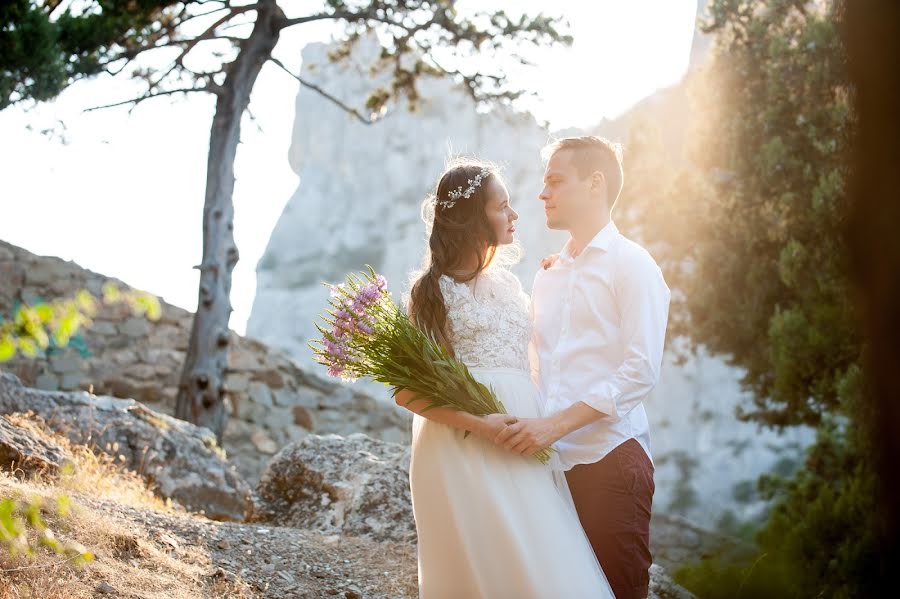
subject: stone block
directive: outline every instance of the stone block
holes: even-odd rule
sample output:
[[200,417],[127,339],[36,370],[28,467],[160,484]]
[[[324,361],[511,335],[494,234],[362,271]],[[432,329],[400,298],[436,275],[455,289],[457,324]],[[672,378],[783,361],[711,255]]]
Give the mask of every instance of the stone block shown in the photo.
[[233,347],[229,354],[229,369],[235,371],[256,370],[260,368],[261,364],[257,356],[238,347]]
[[125,320],[120,326],[121,333],[133,338],[146,336],[149,331],[149,323],[144,317],[132,317]]
[[248,397],[251,402],[266,406],[274,406],[272,393],[268,386],[263,383],[254,381],[249,384]]
[[251,441],[258,451],[271,455],[274,455],[278,450],[278,446],[276,443],[266,431],[262,430],[257,430],[251,434]]
[[296,405],[292,407],[293,419],[293,423],[309,431],[314,430],[314,421],[312,413],[302,405]]
[[262,424],[267,427],[273,429],[281,428],[289,425],[293,423],[293,414],[290,410],[272,407],[268,409],[262,421]]
[[88,335],[115,335],[117,332],[115,325],[111,321],[105,320],[97,320],[87,329]]
[[59,388],[62,390],[76,390],[80,389],[85,378],[85,374],[81,372],[74,373],[65,373],[60,376]]
[[38,376],[35,381],[34,386],[36,388],[44,390],[53,391],[58,390],[60,386],[58,377],[52,374],[45,373]]
[[60,279],[68,279],[71,275],[71,267],[63,261],[42,259],[44,260],[37,260],[28,265],[26,272],[26,281],[29,286],[41,287],[45,287]]
[[156,369],[153,365],[145,363],[136,363],[126,367],[125,371],[125,375],[145,381],[151,380],[155,380],[157,377]]
[[249,390],[249,375],[245,374],[238,374],[228,373],[225,378],[225,387],[227,391],[240,394],[246,394]]
[[279,389],[284,387],[284,381],[280,373],[274,369],[267,369],[254,372],[253,375],[253,380],[263,382],[271,389]]
[[84,371],[84,360],[74,354],[68,353],[66,354],[54,355],[49,358],[50,368],[55,372],[61,374],[79,373]]

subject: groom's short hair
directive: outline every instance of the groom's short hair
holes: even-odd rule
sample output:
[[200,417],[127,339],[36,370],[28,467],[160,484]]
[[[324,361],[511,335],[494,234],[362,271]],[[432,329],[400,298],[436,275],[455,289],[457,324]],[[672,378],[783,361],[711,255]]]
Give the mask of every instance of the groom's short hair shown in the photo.
[[544,147],[541,153],[545,163],[557,152],[563,150],[572,150],[572,161],[580,177],[584,179],[596,171],[603,173],[607,186],[611,211],[620,194],[624,183],[624,174],[622,164],[622,145],[604,138],[595,136],[581,136],[577,137],[568,137],[555,140]]

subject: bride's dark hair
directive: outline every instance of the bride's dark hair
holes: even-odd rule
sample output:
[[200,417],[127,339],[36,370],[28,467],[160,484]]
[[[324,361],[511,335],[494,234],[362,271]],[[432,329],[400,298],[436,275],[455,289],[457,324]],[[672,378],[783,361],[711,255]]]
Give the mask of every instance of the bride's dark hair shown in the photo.
[[[487,190],[489,181],[499,176],[498,168],[493,164],[476,159],[463,157],[450,159],[433,192],[426,199],[423,205],[423,217],[430,226],[428,246],[422,270],[414,274],[414,282],[411,288],[408,309],[410,318],[420,329],[430,332],[452,353],[453,349],[447,334],[447,310],[439,283],[441,276],[445,274],[460,282],[470,281],[491,264],[497,254],[497,241],[495,233],[486,217],[486,205],[491,198]],[[460,197],[452,207],[443,207],[435,203],[450,200],[449,192],[460,189],[466,190],[482,169],[488,169],[489,173],[469,197]],[[463,265],[471,263],[473,256],[478,267],[468,272]]]

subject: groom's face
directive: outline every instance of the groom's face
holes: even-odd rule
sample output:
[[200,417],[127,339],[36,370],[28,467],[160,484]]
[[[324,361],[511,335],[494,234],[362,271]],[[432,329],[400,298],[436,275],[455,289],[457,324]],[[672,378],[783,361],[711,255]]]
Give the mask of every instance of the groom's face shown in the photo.
[[591,177],[581,178],[572,160],[572,149],[563,149],[555,152],[547,163],[543,180],[544,186],[539,198],[544,204],[547,226],[551,229],[568,230],[583,217],[592,207],[593,203],[591,197]]

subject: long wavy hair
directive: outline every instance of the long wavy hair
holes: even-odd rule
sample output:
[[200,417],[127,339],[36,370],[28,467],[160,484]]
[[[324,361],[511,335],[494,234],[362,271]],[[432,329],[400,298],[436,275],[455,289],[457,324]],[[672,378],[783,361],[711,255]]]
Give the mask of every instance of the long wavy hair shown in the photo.
[[[445,274],[460,282],[469,282],[500,257],[496,235],[487,218],[486,206],[490,199],[487,189],[489,180],[500,177],[498,167],[488,162],[473,158],[459,157],[450,160],[432,192],[423,203],[423,219],[429,229],[428,247],[421,270],[413,273],[408,308],[409,317],[420,329],[430,332],[452,353],[454,349],[448,338],[446,305],[439,285],[440,277]],[[469,198],[459,198],[452,207],[437,206],[436,201],[448,200],[450,192],[459,188],[466,189],[471,181],[485,167],[489,173]],[[473,262],[478,265],[473,271],[469,265]]]

